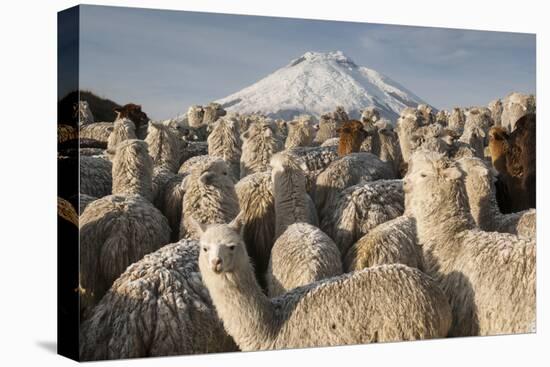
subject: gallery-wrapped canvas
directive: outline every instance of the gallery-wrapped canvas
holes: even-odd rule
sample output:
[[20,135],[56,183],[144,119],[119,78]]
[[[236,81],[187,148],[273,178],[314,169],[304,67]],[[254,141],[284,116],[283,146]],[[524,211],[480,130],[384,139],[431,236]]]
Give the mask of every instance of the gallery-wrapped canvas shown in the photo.
[[81,5],[58,13],[58,353],[80,361],[320,347],[470,336],[528,333],[536,331],[536,163],[535,34],[484,31]]

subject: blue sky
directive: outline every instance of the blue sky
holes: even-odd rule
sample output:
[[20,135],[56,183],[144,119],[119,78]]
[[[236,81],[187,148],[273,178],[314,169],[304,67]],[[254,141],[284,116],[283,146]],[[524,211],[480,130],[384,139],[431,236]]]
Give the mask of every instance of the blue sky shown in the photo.
[[190,104],[200,104],[224,97],[253,83],[308,51],[326,51],[341,50],[358,64],[377,70],[393,79],[438,108],[449,108],[456,105],[482,105],[513,90],[535,94],[536,75],[536,43],[534,34],[510,33],[325,21],[127,8],[90,6],[82,6],[80,21],[80,86],[120,103],[138,102],[153,119],[168,118],[185,111]]

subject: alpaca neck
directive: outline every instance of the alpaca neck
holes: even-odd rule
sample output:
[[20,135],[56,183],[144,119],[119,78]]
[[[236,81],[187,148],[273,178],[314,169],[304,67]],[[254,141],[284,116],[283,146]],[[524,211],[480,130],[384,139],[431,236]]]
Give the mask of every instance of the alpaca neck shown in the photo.
[[495,195],[495,189],[493,184],[492,187],[489,193],[484,193],[484,195],[480,195],[476,203],[471,203],[471,212],[474,219],[476,223],[480,228],[484,230],[489,231],[495,230],[495,224],[499,221],[503,214],[499,210]]
[[209,272],[203,274],[203,278],[212,298],[213,303],[221,320],[227,332],[231,335],[242,350],[252,350],[267,349],[273,340],[273,330],[276,318],[272,304],[262,291],[256,280],[252,267],[248,261],[245,265],[235,272],[218,275]]
[[[415,211],[415,215],[418,233],[418,237],[421,243],[430,243],[436,246],[441,244],[452,243],[457,234],[474,227],[473,219],[469,210],[469,206],[462,193],[456,193],[457,197],[452,200],[445,200],[444,202],[432,205],[429,210],[424,209],[419,213]],[[458,205],[463,202],[465,205]]]
[[274,192],[274,200],[276,231],[276,237],[280,236],[291,224],[301,222],[308,222],[308,212],[306,199],[305,178],[301,173],[292,168],[288,168],[283,172],[276,173],[273,178]]

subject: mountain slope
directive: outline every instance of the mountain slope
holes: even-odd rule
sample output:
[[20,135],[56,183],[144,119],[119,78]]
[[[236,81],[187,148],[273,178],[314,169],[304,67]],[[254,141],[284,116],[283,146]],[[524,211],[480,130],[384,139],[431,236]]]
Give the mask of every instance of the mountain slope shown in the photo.
[[263,113],[273,118],[289,119],[301,113],[307,113],[318,117],[322,114],[333,110],[339,105],[343,106],[352,118],[358,118],[362,109],[371,106],[377,107],[383,116],[395,121],[400,111],[407,106],[415,107],[420,103],[426,103],[420,98],[396,82],[374,70],[359,66],[340,51],[323,53],[308,52],[254,84],[217,101],[228,111],[244,113]]

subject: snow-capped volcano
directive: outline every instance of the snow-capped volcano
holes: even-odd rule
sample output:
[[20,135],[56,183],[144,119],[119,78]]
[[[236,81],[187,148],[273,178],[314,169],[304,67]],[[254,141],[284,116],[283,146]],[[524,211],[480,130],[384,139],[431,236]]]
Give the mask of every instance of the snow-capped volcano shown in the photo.
[[377,107],[383,116],[395,121],[402,109],[409,106],[415,107],[424,101],[403,86],[376,71],[356,64],[341,51],[325,52],[308,52],[254,84],[217,101],[228,111],[243,113],[262,113],[274,118],[290,119],[298,114],[307,113],[316,116],[332,111],[339,105],[343,106],[352,118],[358,118],[362,109],[371,106]]

